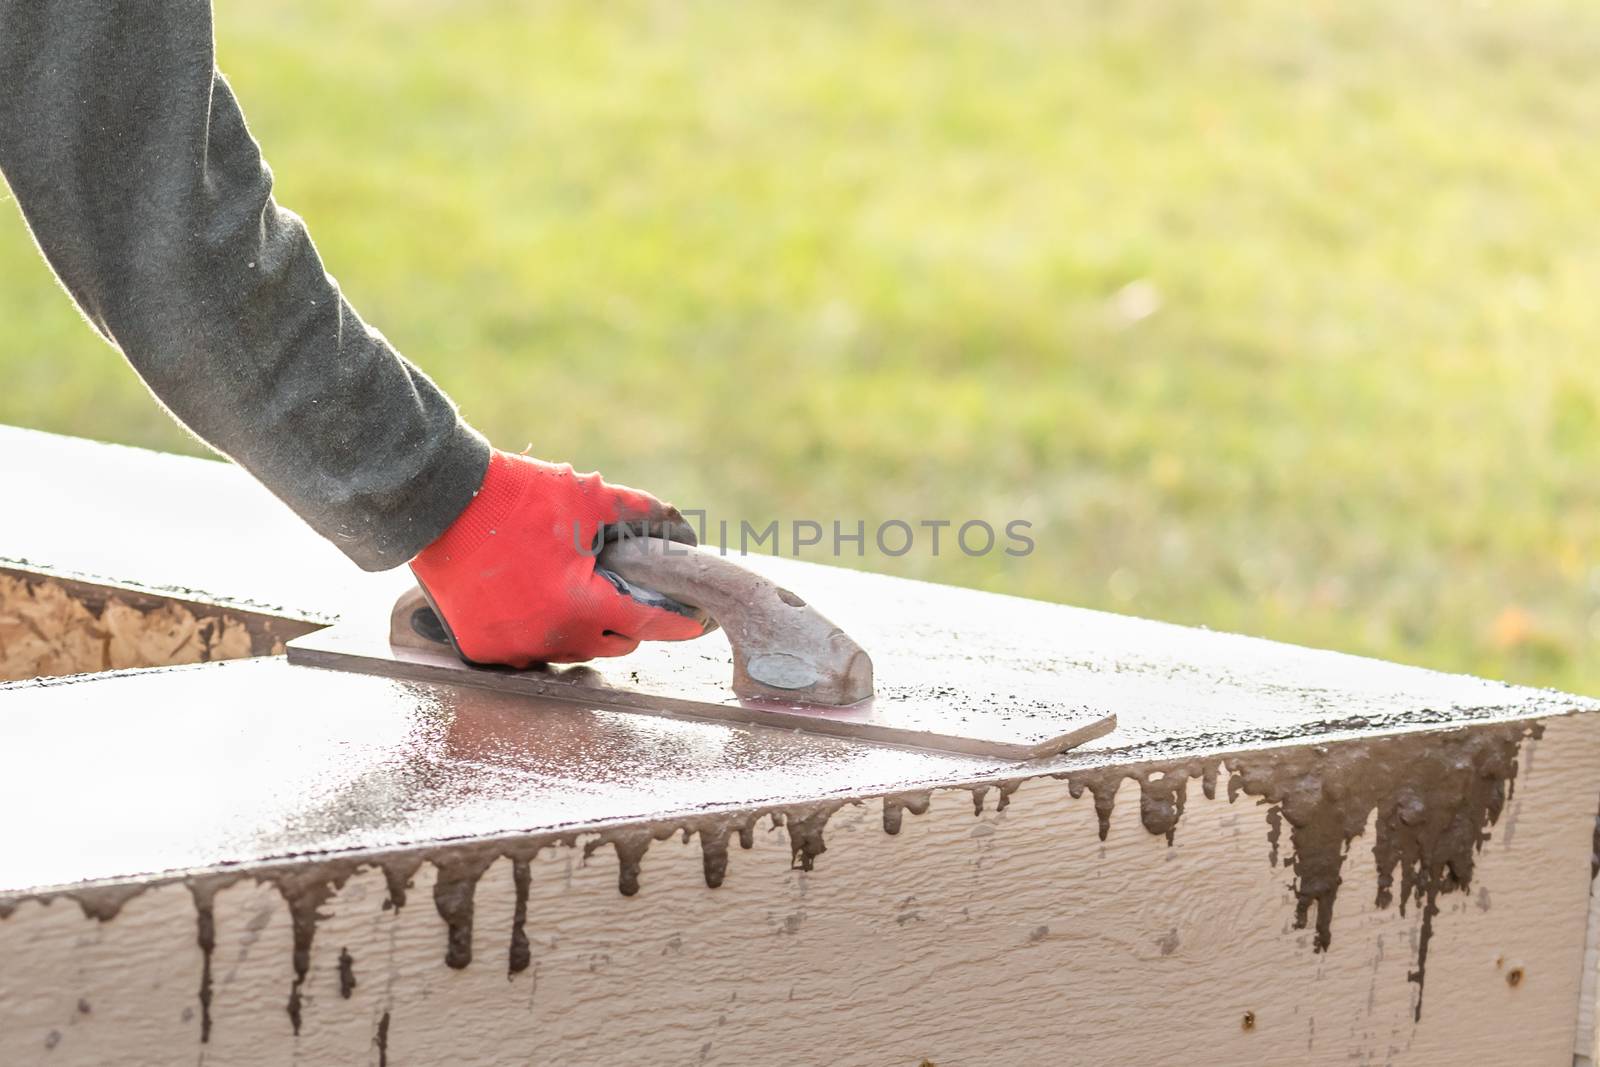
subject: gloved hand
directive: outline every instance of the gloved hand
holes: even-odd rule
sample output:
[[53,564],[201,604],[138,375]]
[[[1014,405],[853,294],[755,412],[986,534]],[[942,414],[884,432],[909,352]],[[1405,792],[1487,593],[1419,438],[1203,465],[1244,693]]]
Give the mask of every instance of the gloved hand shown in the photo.
[[495,450],[479,492],[449,528],[411,561],[411,569],[452,635],[462,656],[472,662],[524,668],[538,662],[570,662],[628,654],[643,640],[685,640],[704,633],[703,619],[636,602],[596,571],[595,556],[606,527],[620,526],[693,545],[695,535],[678,511],[646,493],[606,483],[598,474],[577,475],[567,463],[558,465]]

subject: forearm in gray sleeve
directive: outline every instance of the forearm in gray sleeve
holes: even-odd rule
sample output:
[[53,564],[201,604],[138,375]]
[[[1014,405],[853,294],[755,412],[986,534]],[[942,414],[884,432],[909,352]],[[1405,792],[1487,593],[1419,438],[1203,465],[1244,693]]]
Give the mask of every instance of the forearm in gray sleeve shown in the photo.
[[166,408],[204,441],[242,465],[363,568],[382,569],[403,563],[443,531],[476,492],[488,461],[488,444],[460,418],[450,400],[357,315],[326,271],[302,221],[272,199],[272,178],[226,81],[215,69],[210,1],[0,0],[0,167],[45,258],[92,325],[122,352]]

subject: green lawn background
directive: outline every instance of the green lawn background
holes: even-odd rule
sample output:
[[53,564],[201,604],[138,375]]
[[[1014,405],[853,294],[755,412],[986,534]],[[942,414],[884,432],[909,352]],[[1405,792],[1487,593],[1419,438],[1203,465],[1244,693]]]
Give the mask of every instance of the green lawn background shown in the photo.
[[[575,463],[733,520],[1031,519],[1038,548],[1029,558],[869,554],[854,565],[1543,684],[1600,692],[1600,296],[1600,10],[1582,3],[1013,2],[991,5],[929,0],[741,4],[223,1],[217,10],[219,54],[278,178],[279,199],[305,217],[331,269],[361,312],[438,379],[497,444]],[[66,303],[9,204],[0,211],[0,421],[180,451],[200,452]]]

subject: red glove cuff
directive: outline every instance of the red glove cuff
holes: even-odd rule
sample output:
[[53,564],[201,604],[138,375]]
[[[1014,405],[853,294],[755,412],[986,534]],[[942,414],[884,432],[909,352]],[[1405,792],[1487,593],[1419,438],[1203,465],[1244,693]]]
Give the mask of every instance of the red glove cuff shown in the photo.
[[596,474],[576,475],[571,467],[495,451],[479,491],[450,527],[411,562],[412,570],[446,623],[461,655],[471,661],[525,667],[536,662],[569,662],[627,654],[643,639],[678,640],[700,636],[702,621],[635,601],[596,573],[592,541],[604,526],[624,522],[663,523],[682,518],[651,495],[606,483]]
[[444,533],[421,552],[416,559],[443,564],[453,559],[464,559],[494,534],[515,508],[521,497],[523,487],[512,468],[514,461],[500,450],[493,450],[480,489]]

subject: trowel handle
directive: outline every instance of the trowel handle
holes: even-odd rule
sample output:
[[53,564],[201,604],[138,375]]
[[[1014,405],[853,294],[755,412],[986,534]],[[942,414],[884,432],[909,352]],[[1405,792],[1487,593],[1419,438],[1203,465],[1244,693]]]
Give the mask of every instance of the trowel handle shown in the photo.
[[843,631],[793,593],[721,556],[657,538],[630,536],[605,545],[597,560],[597,568],[617,573],[630,584],[647,588],[708,613],[728,635],[734,658],[733,691],[741,697],[848,706],[872,695],[872,664],[866,653]]

